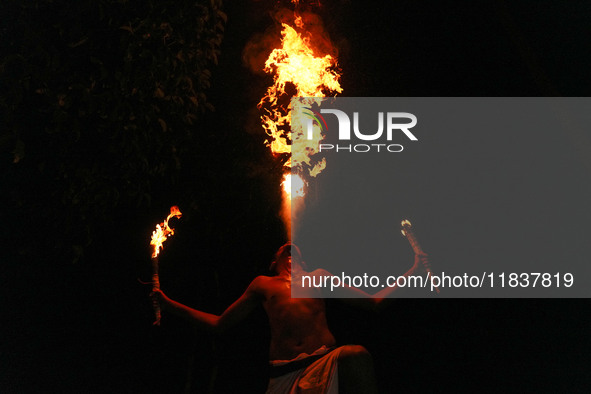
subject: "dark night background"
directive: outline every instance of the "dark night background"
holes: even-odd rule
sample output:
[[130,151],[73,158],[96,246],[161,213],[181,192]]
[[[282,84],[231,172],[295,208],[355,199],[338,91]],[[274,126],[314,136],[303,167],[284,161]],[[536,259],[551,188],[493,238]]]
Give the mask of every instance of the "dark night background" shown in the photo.
[[[244,67],[241,54],[249,39],[271,27],[274,1],[225,2],[221,8],[228,18],[225,24],[215,1],[200,10],[190,2],[81,1],[77,3],[48,1],[5,1],[0,7],[1,200],[0,292],[3,300],[0,351],[0,392],[261,392],[265,389],[268,328],[262,308],[239,327],[220,337],[194,332],[186,323],[165,315],[161,327],[154,327],[148,287],[137,282],[150,280],[149,235],[174,203],[185,213],[161,257],[161,287],[172,298],[202,310],[219,314],[242,293],[252,278],[265,273],[275,249],[286,240],[278,217],[280,166],[268,153],[255,107],[271,80]],[[588,77],[591,61],[591,5],[585,1],[395,1],[388,4],[327,0],[319,12],[334,43],[338,46],[344,96],[588,96],[591,89]],[[329,321],[339,343],[362,343],[373,355],[382,392],[489,391],[588,392],[588,336],[590,325],[588,300],[483,300],[403,299],[374,316],[329,299]],[[426,245],[446,227],[436,223],[421,230]],[[583,171],[591,172],[590,151],[578,160]],[[577,149],[588,149],[588,134]],[[420,199],[408,210],[421,211]]]

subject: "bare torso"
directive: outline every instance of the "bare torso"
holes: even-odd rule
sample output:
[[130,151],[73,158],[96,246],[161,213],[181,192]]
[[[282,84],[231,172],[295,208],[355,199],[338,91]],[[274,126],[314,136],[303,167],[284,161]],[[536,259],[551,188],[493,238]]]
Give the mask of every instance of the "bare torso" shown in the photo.
[[257,290],[262,297],[262,301],[270,322],[271,331],[270,360],[288,360],[294,358],[302,353],[312,353],[323,345],[329,347],[335,345],[335,339],[328,327],[325,312],[325,301],[321,298],[292,298],[289,278],[278,276],[274,277],[260,277],[259,285]]

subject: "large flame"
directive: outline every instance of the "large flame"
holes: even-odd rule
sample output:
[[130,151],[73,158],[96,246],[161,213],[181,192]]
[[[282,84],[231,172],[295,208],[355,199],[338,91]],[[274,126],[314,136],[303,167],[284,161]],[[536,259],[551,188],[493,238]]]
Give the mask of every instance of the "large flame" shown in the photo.
[[170,213],[165,220],[161,223],[156,225],[156,230],[152,234],[150,245],[152,245],[153,249],[152,258],[156,258],[162,248],[164,243],[168,237],[174,235],[174,229],[169,227],[168,222],[172,217],[180,218],[182,214],[177,206],[172,206],[170,209]]
[[[273,75],[273,82],[257,106],[263,113],[261,117],[264,130],[269,137],[266,141],[274,156],[284,158],[283,195],[281,214],[289,238],[292,239],[292,224],[303,207],[307,176],[316,177],[326,166],[326,160],[312,157],[319,152],[319,143],[323,138],[322,125],[302,118],[304,108],[310,110],[313,104],[320,104],[324,97],[343,92],[340,84],[336,58],[332,55],[336,52],[321,31],[318,17],[312,14],[299,14],[297,10],[290,17],[282,19],[281,47],[273,49],[265,63],[264,71]],[[309,5],[320,6],[320,1],[309,1]],[[313,139],[307,133],[309,124],[312,128]],[[297,9],[302,1],[292,0]],[[298,96],[300,100],[290,100]]]
[[[263,127],[270,138],[266,142],[274,155],[291,154],[284,164],[287,170],[294,168],[315,177],[326,165],[324,159],[313,163],[310,158],[318,152],[318,146],[323,137],[318,128],[314,133],[314,139],[304,138],[303,119],[291,119],[292,113],[302,113],[296,108],[291,108],[287,105],[289,94],[286,89],[292,89],[291,94],[295,93],[294,97],[306,97],[301,101],[291,101],[292,105],[310,106],[314,103],[319,103],[325,95],[343,92],[339,82],[340,75],[336,72],[337,60],[329,54],[317,54],[313,44],[314,36],[306,27],[301,16],[296,11],[293,26],[286,22],[282,23],[282,46],[273,50],[266,61],[264,71],[274,75],[274,84],[270,86],[258,105],[265,113],[261,116]],[[292,134],[289,127],[295,125]]]

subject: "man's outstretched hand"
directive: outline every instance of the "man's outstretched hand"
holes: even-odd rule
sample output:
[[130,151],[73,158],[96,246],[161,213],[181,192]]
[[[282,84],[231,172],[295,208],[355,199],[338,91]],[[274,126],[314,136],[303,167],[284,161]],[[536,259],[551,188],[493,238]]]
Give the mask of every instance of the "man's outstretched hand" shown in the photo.
[[161,307],[165,307],[169,304],[170,300],[160,289],[154,289],[150,294],[151,300],[152,298],[153,303],[160,305]]

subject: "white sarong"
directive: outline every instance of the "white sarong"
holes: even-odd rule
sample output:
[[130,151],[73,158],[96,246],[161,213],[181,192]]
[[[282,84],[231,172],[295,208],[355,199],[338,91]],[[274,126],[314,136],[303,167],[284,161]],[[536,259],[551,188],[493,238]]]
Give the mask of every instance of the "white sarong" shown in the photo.
[[271,361],[271,377],[266,394],[338,394],[338,369],[337,360],[342,348],[329,348],[323,346],[311,354],[303,353],[291,360],[279,360]]

